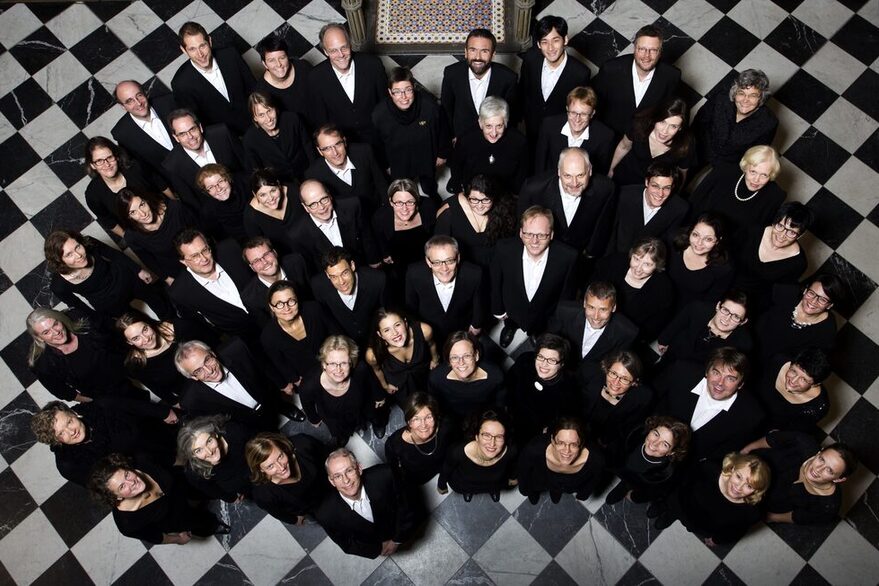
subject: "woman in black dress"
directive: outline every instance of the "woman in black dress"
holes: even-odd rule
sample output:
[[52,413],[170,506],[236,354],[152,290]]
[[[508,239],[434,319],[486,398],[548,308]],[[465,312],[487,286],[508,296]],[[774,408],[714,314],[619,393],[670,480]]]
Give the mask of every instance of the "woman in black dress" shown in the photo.
[[239,502],[250,494],[249,470],[244,455],[245,444],[257,431],[229,419],[226,415],[213,415],[193,418],[182,425],[177,435],[177,462],[182,465],[188,482],[199,492],[212,499],[221,499],[230,503]]
[[245,181],[234,178],[228,168],[220,164],[207,164],[199,170],[196,176],[196,185],[210,197],[201,198],[200,223],[217,242],[230,237],[242,243],[247,237],[243,220],[244,211],[252,196],[249,192]]
[[827,354],[822,350],[815,348],[808,348],[798,352],[791,360],[784,356],[777,357],[769,362],[762,378],[755,390],[766,412],[765,428],[769,430],[796,431],[813,434],[818,431],[817,426],[821,419],[827,415],[830,406],[829,393],[822,383],[831,375],[831,368]]
[[762,516],[761,510],[758,506],[770,486],[770,470],[766,462],[752,454],[729,453],[724,459],[722,464],[708,460],[702,461],[685,482],[674,491],[666,502],[667,508],[660,513],[655,523],[656,530],[667,529],[677,518],[691,532],[697,535],[710,547],[723,543],[733,543],[743,536],[751,526],[758,522]]
[[245,207],[243,219],[245,231],[249,237],[264,236],[271,241],[281,256],[293,251],[295,247],[292,229],[303,210],[298,201],[298,183],[284,184],[272,169],[259,169],[252,174],[250,186],[252,196],[249,205]]
[[640,340],[651,342],[667,323],[674,304],[674,288],[668,276],[664,274],[666,259],[666,248],[664,243],[656,238],[649,237],[638,240],[628,252],[613,254],[602,259],[596,265],[593,279],[612,283],[617,289],[617,308],[639,327]]
[[117,208],[122,219],[125,240],[145,265],[169,285],[183,268],[174,245],[174,238],[185,228],[197,227],[194,214],[178,200],[166,200],[151,192],[137,192],[126,188],[119,191],[117,199]]
[[97,463],[89,480],[89,489],[97,499],[112,507],[113,519],[122,535],[156,544],[187,544],[193,536],[206,537],[216,534],[228,534],[230,527],[221,522],[209,511],[192,507],[187,503],[187,490],[175,474],[146,460],[133,460],[120,454],[110,454]]
[[443,349],[444,363],[431,371],[428,378],[429,392],[436,397],[444,413],[459,422],[463,421],[474,413],[487,406],[503,404],[504,400],[503,391],[504,376],[500,368],[488,362],[481,362],[478,343],[475,337],[465,331],[458,331],[449,335]]
[[516,447],[507,440],[509,426],[505,417],[502,413],[492,410],[487,410],[473,417],[468,434],[471,438],[450,448],[445,459],[438,481],[437,488],[440,494],[446,494],[450,485],[455,492],[461,493],[466,502],[470,502],[474,494],[488,493],[494,502],[500,501],[500,491],[516,485]]
[[156,276],[142,268],[125,254],[92,238],[71,230],[54,230],[46,239],[44,246],[47,268],[52,274],[50,288],[53,294],[68,305],[86,311],[92,310],[104,317],[115,318],[128,310],[132,301],[138,299],[145,302],[161,317],[168,317],[174,314],[170,301],[156,283]]
[[282,36],[272,33],[261,40],[256,47],[265,70],[263,76],[257,81],[255,89],[273,95],[284,111],[297,114],[303,121],[307,121],[309,104],[308,75],[312,68],[308,62],[300,59],[290,59],[288,45]]
[[354,341],[343,335],[331,335],[321,345],[319,355],[321,368],[313,371],[305,377],[300,389],[300,393],[303,409],[312,425],[317,426],[325,423],[331,435],[334,447],[343,447],[356,430],[371,421],[374,434],[380,439],[384,436],[384,423],[380,420],[378,411],[387,397],[375,380],[374,375],[366,364],[359,361],[359,349]]
[[304,525],[305,516],[314,510],[329,491],[330,486],[325,479],[324,463],[329,451],[318,439],[305,434],[297,434],[289,438],[279,433],[263,432],[248,441],[245,448],[245,456],[251,475],[252,488],[251,497],[258,506],[280,521],[295,525]]
[[519,457],[517,473],[519,491],[528,498],[532,505],[538,503],[541,492],[548,491],[552,502],[559,503],[563,493],[573,494],[577,500],[586,500],[594,491],[604,469],[605,461],[601,451],[595,443],[587,440],[583,425],[576,418],[560,418],[545,434],[533,438],[522,451]]
[[499,239],[513,235],[516,230],[517,220],[514,216],[514,208],[508,197],[497,191],[495,183],[483,175],[475,175],[466,187],[464,193],[450,197],[439,210],[434,233],[453,237],[457,240],[463,260],[478,264],[486,269],[490,266],[493,255],[494,245]]
[[452,150],[451,135],[446,117],[433,96],[416,86],[411,72],[406,66],[392,69],[388,79],[388,98],[377,104],[372,113],[372,120],[380,141],[377,151],[392,179],[412,178],[431,199],[439,203],[436,175],[436,169],[445,163]]
[[676,303],[675,309],[679,311],[693,301],[716,302],[732,283],[734,272],[727,251],[727,241],[725,224],[721,217],[711,212],[699,214],[694,222],[674,239],[667,263],[667,273],[674,287]]
[[286,112],[279,109],[271,95],[260,91],[255,91],[248,97],[248,104],[254,124],[245,134],[242,140],[245,153],[247,168],[252,171],[269,168],[273,170],[279,179],[286,182],[291,182],[300,180],[314,155],[308,134],[296,112]]
[[433,338],[432,328],[426,323],[408,320],[401,312],[378,308],[374,317],[375,327],[365,354],[365,358],[385,392],[392,397],[395,402],[402,407],[413,392],[426,390],[429,371],[439,365],[439,356]]
[[768,462],[772,470],[773,482],[765,500],[766,522],[806,525],[822,525],[836,523],[843,497],[840,485],[856,471],[858,464],[856,456],[846,444],[834,443],[822,448],[811,435],[788,431],[773,431],[766,436],[746,446],[743,452],[757,454]]
[[490,177],[508,193],[517,194],[529,172],[531,163],[525,137],[515,128],[509,127],[510,109],[506,101],[496,96],[490,96],[484,99],[479,109],[479,129],[475,129],[458,138],[453,152],[451,170],[451,178],[448,184],[448,191],[453,194],[461,194],[465,186],[477,175],[484,175]]
[[456,435],[452,425],[441,420],[438,401],[424,391],[411,394],[403,409],[406,425],[389,436],[385,443],[385,459],[402,481],[411,486],[423,485],[440,472],[452,439]]
[[688,109],[685,101],[680,98],[673,98],[660,105],[637,114],[630,128],[620,141],[615,149],[608,174],[618,186],[637,184],[641,186],[645,181],[647,167],[654,162],[663,162],[678,168],[681,172],[683,185],[685,183],[688,169],[694,166],[696,161],[695,145],[691,133],[688,128]]
[[560,417],[580,414],[582,410],[579,386],[575,376],[565,367],[570,354],[570,345],[566,338],[548,333],[538,336],[535,342],[536,351],[521,353],[506,375],[506,386],[515,426],[516,437],[521,446],[534,437],[544,432],[546,428]]

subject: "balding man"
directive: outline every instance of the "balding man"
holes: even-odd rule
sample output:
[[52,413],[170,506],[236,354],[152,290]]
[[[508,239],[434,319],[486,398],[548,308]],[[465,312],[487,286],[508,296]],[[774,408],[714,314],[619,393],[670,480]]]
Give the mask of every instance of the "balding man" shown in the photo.
[[144,164],[153,173],[162,174],[162,162],[176,144],[172,136],[172,132],[166,122],[168,114],[176,108],[171,93],[151,99],[141,84],[133,80],[119,82],[115,89],[115,98],[127,113],[114,126],[111,133],[116,142]]

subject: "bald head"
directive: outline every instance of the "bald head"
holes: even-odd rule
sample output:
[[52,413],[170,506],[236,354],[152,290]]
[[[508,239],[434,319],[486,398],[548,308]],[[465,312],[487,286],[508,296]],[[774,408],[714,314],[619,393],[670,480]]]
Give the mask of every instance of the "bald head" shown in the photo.
[[327,222],[332,218],[333,212],[333,203],[332,198],[322,183],[316,180],[305,180],[300,187],[300,199],[305,211],[315,219],[322,222]]
[[147,96],[142,87],[138,82],[131,80],[127,80],[118,83],[115,89],[115,97],[122,107],[133,116],[142,119],[148,119],[150,114],[150,108]]
[[558,173],[563,189],[568,195],[575,196],[580,196],[588,186],[590,177],[592,172],[592,166],[588,154],[585,150],[577,148],[570,148],[562,151],[559,160]]

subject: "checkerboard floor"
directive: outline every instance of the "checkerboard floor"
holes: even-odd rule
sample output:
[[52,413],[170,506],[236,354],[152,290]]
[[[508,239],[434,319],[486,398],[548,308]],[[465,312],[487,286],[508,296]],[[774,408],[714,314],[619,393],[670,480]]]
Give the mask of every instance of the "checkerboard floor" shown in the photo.
[[[834,526],[815,529],[759,526],[733,547],[709,549],[677,523],[661,533],[648,526],[641,506],[624,503],[606,507],[603,496],[581,504],[567,496],[560,503],[532,506],[512,491],[496,503],[477,497],[470,505],[454,494],[444,497],[426,490],[434,513],[417,548],[373,561],[344,555],[316,525],[290,528],[249,504],[219,505],[234,529],[230,535],[181,546],[150,547],[119,535],[109,515],[90,504],[83,490],[59,477],[46,445],[36,444],[28,428],[29,415],[51,398],[25,366],[24,316],[33,306],[52,304],[42,254],[42,239],[56,226],[68,226],[107,240],[85,206],[81,151],[88,136],[106,135],[123,111],[110,98],[114,83],[128,77],[167,87],[182,59],[173,34],[183,21],[196,19],[212,32],[214,44],[236,46],[256,68],[259,59],[250,47],[271,30],[284,29],[295,52],[316,63],[322,57],[315,47],[321,24],[343,19],[339,0],[149,0],[65,5],[60,4],[4,5],[0,18],[0,386],[0,583],[81,584],[243,584],[378,584],[567,584],[622,583],[875,584],[879,575],[879,454],[874,441],[879,403],[879,291],[879,263],[875,257],[879,226],[879,0],[559,0],[539,2],[535,12],[565,16],[570,24],[570,48],[594,68],[616,53],[631,51],[629,40],[640,25],[658,21],[669,34],[664,56],[682,69],[687,99],[694,106],[732,71],[757,66],[768,72],[775,93],[769,104],[782,122],[777,144],[785,156],[779,184],[815,211],[820,220],[806,240],[811,272],[827,268],[846,279],[856,302],[837,316],[841,326],[830,387],[834,408],[824,424],[825,432],[856,447],[864,466],[845,486],[844,519]],[[386,65],[407,64],[426,88],[438,93],[443,68],[458,57],[450,55],[384,57]],[[350,443],[367,466],[380,460],[381,442],[368,434]],[[510,55],[499,59],[517,68],[518,57]]]

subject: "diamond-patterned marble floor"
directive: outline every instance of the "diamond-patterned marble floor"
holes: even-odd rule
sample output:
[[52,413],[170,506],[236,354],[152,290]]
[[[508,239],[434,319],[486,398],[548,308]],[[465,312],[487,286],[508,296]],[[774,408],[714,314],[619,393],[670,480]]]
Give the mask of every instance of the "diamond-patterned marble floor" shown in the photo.
[[[109,516],[91,505],[83,490],[59,478],[47,447],[35,443],[28,427],[29,415],[51,398],[25,367],[26,338],[22,320],[34,305],[52,304],[42,256],[42,238],[58,224],[107,240],[85,207],[81,151],[87,137],[108,134],[121,113],[110,95],[117,80],[133,78],[167,87],[182,58],[173,33],[185,20],[198,19],[211,33],[216,45],[234,45],[256,69],[259,58],[251,48],[266,33],[284,27],[294,52],[315,63],[323,57],[314,47],[323,22],[344,20],[339,0],[151,0],[134,2],[4,5],[0,18],[0,408],[0,583],[79,584],[378,584],[574,584],[619,583],[875,584],[879,575],[879,454],[874,441],[879,403],[879,292],[879,263],[874,255],[879,236],[879,0],[560,0],[539,2],[534,12],[561,15],[570,23],[570,50],[595,70],[609,57],[632,50],[629,40],[640,25],[658,21],[668,33],[664,57],[683,69],[684,92],[693,107],[734,69],[758,66],[768,73],[775,93],[769,104],[782,121],[777,143],[785,158],[779,184],[815,211],[820,220],[806,240],[811,272],[825,266],[844,277],[855,293],[854,304],[837,315],[841,326],[830,387],[834,405],[824,431],[855,446],[865,466],[845,487],[844,520],[829,528],[757,527],[735,546],[710,550],[678,523],[661,533],[647,526],[642,506],[627,503],[605,506],[603,496],[581,503],[566,496],[558,506],[545,501],[533,507],[512,491],[497,503],[477,496],[472,503],[426,490],[433,513],[419,546],[386,559],[366,560],[342,554],[318,526],[288,527],[249,504],[221,505],[235,529],[231,535],[186,545],[153,547],[120,536]],[[456,55],[384,57],[386,65],[407,64],[426,88],[438,94],[442,70]],[[380,461],[381,441],[369,436],[351,442],[366,465]],[[498,59],[517,68],[519,57],[508,55]]]

